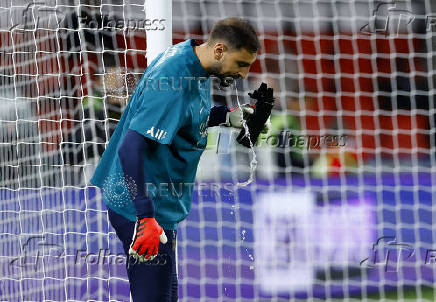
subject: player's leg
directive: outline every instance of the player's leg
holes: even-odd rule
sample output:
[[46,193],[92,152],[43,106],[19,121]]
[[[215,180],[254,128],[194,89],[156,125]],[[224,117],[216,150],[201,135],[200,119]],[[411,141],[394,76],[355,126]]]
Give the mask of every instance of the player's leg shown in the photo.
[[[175,248],[176,231],[165,230],[168,240],[166,244],[159,243],[159,249],[158,256],[152,261],[143,263],[137,262],[133,257],[129,257],[126,265],[132,298],[134,302],[138,301],[163,302],[177,301],[177,294],[174,301],[173,296],[173,292],[177,293],[177,277],[174,273],[176,269],[175,249],[173,249],[173,244]],[[109,219],[123,245],[124,250],[127,256],[133,235],[135,223],[129,220],[109,209],[108,208]]]
[[[139,301],[146,301],[167,302],[178,301],[172,299],[173,283],[173,269],[175,266],[175,259],[174,254],[172,251],[172,239],[168,239],[166,244],[159,243],[159,249],[158,256],[150,262],[141,263],[136,261],[133,257],[129,258],[130,262],[127,269],[132,297],[134,302]],[[175,231],[164,230],[168,237],[172,237],[171,232]]]
[[[177,231],[172,231],[171,250],[171,257],[173,260],[171,261],[172,265],[171,276],[171,302],[177,302],[179,295],[178,291],[179,287],[178,277],[177,260]],[[169,234],[171,233],[167,233],[165,234]]]
[[172,273],[171,295],[171,302],[177,302],[178,300],[178,269],[177,264],[178,262],[177,247],[176,232],[175,230],[172,251],[174,257],[172,258],[174,259]]

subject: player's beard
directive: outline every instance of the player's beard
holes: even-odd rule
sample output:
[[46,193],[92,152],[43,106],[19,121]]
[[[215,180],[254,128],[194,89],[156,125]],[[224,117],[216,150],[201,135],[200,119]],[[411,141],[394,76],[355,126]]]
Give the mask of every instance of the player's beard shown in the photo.
[[224,87],[228,87],[233,84],[234,80],[239,78],[241,77],[237,74],[226,73],[222,73],[222,65],[218,63],[216,63],[208,69],[207,72],[211,75],[219,79],[219,82],[220,86]]

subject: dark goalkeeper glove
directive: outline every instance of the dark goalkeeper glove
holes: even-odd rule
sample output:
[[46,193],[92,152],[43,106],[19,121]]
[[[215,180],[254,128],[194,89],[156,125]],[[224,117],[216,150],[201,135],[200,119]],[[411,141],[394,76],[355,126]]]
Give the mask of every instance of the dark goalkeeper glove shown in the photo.
[[167,238],[163,229],[157,222],[154,218],[141,218],[143,219],[138,219],[135,225],[135,228],[131,245],[128,253],[141,262],[152,260],[157,256],[159,247],[159,241],[164,244],[167,242]]
[[249,132],[250,138],[249,140],[248,136],[245,131],[245,128],[242,129],[237,138],[238,142],[248,148],[250,147],[250,140],[254,146],[260,134],[268,122],[268,120],[271,114],[271,111],[274,105],[273,89],[266,86],[268,84],[262,83],[259,88],[252,93],[248,93],[250,97],[256,100],[255,108],[254,109],[254,113],[248,117],[246,122]]

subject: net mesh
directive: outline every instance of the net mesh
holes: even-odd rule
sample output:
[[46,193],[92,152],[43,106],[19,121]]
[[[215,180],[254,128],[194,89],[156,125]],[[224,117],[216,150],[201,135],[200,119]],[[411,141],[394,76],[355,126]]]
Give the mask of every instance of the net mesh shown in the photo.
[[240,16],[248,19],[257,29],[262,48],[246,79],[225,90],[213,87],[214,104],[234,105],[251,102],[247,95],[263,81],[275,89],[276,103],[271,119],[273,131],[255,147],[257,162],[256,179],[247,187],[235,185],[249,178],[252,153],[235,142],[237,130],[209,128],[208,146],[200,162],[191,213],[178,227],[179,301],[276,301],[352,299],[361,300],[434,300],[433,204],[435,179],[434,35],[436,14],[433,1],[334,1],[330,0],[262,1],[173,1],[173,20],[146,20],[143,0],[59,0],[31,1],[0,0],[0,105],[0,301],[129,301],[129,290],[122,247],[109,223],[99,190],[89,184],[89,180],[147,63],[146,31],[163,29],[166,22],[173,22],[173,44],[189,38],[205,41],[214,23],[227,16]]

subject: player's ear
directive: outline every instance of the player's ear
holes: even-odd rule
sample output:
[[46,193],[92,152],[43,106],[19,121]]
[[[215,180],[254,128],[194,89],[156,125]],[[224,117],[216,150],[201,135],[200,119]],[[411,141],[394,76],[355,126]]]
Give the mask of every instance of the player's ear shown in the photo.
[[213,49],[214,53],[214,59],[217,60],[221,60],[224,54],[227,50],[227,46],[223,43],[220,42],[215,44]]

